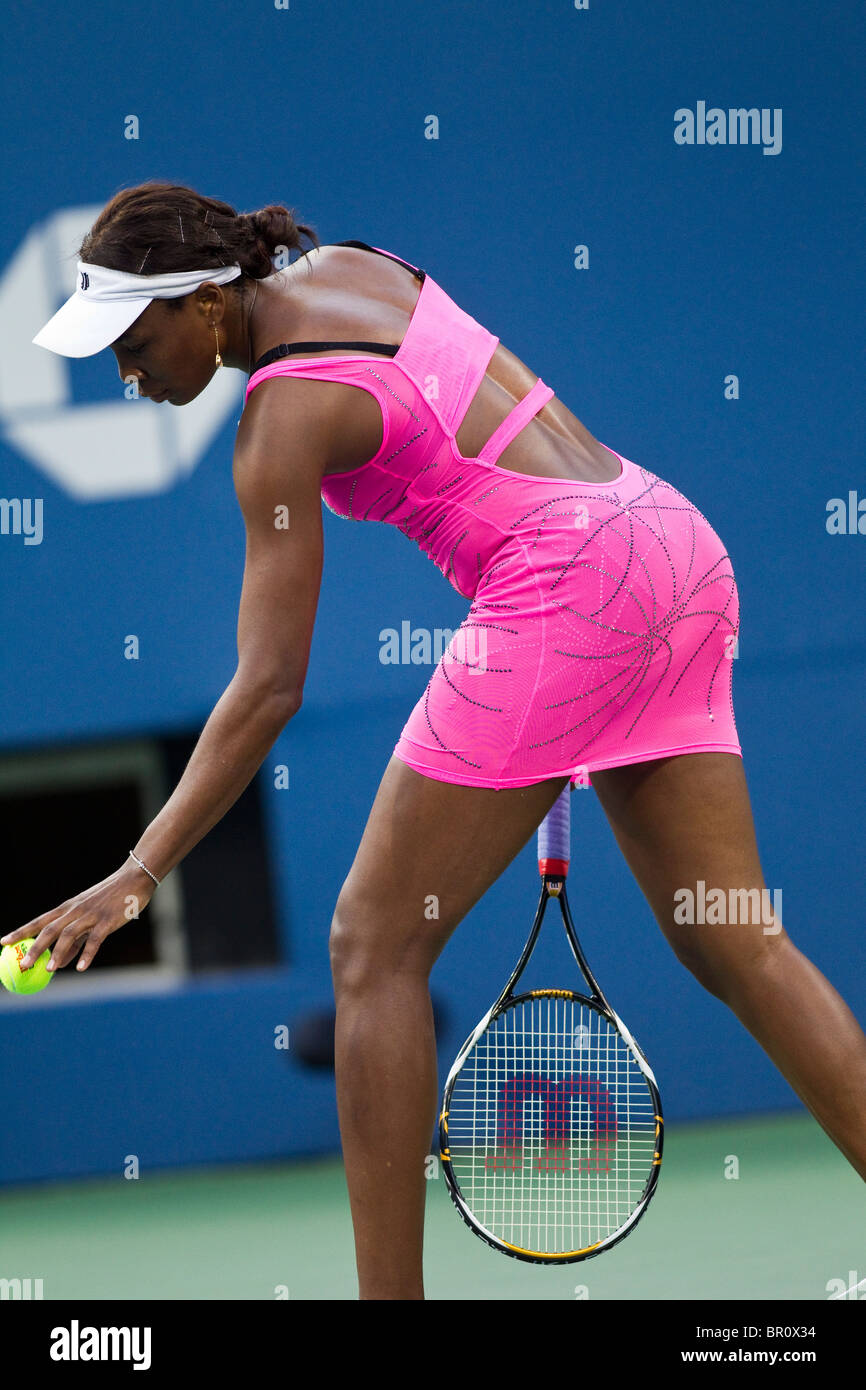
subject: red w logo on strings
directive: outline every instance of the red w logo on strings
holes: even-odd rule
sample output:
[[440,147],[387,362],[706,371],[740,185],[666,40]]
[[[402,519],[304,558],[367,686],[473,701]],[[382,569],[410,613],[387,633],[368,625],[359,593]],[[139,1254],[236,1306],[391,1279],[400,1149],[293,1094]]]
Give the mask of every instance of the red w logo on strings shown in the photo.
[[[573,1169],[585,1172],[609,1171],[612,1148],[617,1138],[616,1110],[609,1090],[595,1077],[578,1074],[554,1081],[547,1077],[526,1074],[508,1079],[500,1086],[497,1113],[496,1153],[485,1158],[485,1169],[522,1168],[527,1127],[539,1146],[534,1165],[541,1171]],[[582,1101],[589,1111],[589,1126],[573,1124],[573,1107]],[[573,1163],[572,1147],[580,1150]],[[532,1111],[527,1116],[526,1103],[532,1104]]]

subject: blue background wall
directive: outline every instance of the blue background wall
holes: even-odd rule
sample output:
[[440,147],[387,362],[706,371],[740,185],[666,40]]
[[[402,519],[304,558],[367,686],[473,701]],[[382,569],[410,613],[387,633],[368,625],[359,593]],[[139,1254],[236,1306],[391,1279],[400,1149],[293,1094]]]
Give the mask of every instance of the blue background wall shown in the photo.
[[[28,395],[48,356],[29,339],[74,286],[74,239],[46,252],[60,210],[103,204],[118,189],[153,177],[175,179],[245,210],[284,201],[327,242],[357,237],[416,263],[547,382],[599,439],[681,488],[710,519],[732,556],[743,611],[733,690],[766,882],[781,891],[787,931],[866,1019],[862,905],[866,504],[859,533],[828,534],[829,499],[863,499],[862,246],[863,12],[852,3],[824,12],[785,4],[599,3],[382,5],[292,0],[288,8],[197,1],[145,17],[108,4],[12,11],[4,17],[5,173],[3,180],[0,496],[45,499],[42,544],[0,534],[2,751],[202,726],[233,672],[244,533],[229,470],[244,375],[215,435],[186,468],[150,494],[83,500],[37,463],[20,441],[54,409]],[[130,1149],[151,1166],[338,1149],[333,1081],[273,1050],[273,1027],[332,997],[326,943],[331,911],[388,756],[431,668],[380,664],[382,627],[457,627],[467,607],[419,552],[388,526],[353,526],[325,512],[326,565],[304,702],[260,772],[276,857],[281,929],[292,967],[189,982],[169,991],[7,1001],[0,1010],[0,1181],[115,1169]],[[617,850],[593,792],[573,796],[573,902],[595,974],[652,1059],[670,1119],[798,1105],[794,1094],[750,1036],[674,959]],[[449,1010],[439,1041],[442,1070],[501,985],[522,943],[538,880],[531,843],[456,932],[435,969],[432,985]],[[782,148],[675,143],[675,110],[698,105],[782,110]],[[58,366],[67,388],[60,423],[71,432],[98,402],[153,417],[160,407],[124,400],[112,353]],[[121,660],[122,634],[140,634],[143,660]],[[290,789],[273,790],[273,764],[289,765]],[[589,268],[575,269],[573,248],[586,244]],[[130,113],[141,121],[138,140],[123,137]],[[739,399],[725,399],[727,375],[739,378]]]

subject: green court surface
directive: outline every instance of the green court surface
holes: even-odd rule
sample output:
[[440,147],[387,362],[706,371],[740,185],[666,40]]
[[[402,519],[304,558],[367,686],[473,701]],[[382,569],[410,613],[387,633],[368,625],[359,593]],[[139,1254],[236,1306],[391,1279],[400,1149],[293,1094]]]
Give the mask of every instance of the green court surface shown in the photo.
[[[828,1300],[828,1281],[866,1278],[866,1211],[863,1182],[809,1115],[796,1113],[668,1127],[658,1190],[643,1220],[620,1245],[596,1258],[555,1268],[526,1264],[493,1251],[468,1230],[451,1203],[441,1173],[428,1181],[425,1278],[427,1299],[476,1300],[771,1299]],[[9,1187],[0,1191],[0,1278],[41,1279],[44,1299],[274,1300],[286,1288],[290,1300],[354,1300],[357,1294],[351,1221],[341,1159],[158,1172],[131,1181],[121,1178]],[[739,1161],[739,1177],[726,1178],[732,1155]]]

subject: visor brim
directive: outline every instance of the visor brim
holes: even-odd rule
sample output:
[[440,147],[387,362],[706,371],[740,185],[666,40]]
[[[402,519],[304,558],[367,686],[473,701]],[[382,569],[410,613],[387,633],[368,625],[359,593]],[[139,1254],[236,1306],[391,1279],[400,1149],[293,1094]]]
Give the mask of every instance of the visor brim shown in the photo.
[[111,345],[144,311],[153,300],[140,298],[101,302],[85,301],[81,295],[74,293],[32,339],[34,344],[68,357],[78,358],[92,355]]

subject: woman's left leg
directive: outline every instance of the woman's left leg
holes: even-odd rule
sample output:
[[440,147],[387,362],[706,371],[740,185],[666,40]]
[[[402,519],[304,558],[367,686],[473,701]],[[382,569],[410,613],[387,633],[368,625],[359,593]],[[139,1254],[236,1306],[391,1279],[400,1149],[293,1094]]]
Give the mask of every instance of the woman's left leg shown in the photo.
[[[526,844],[567,783],[564,777],[500,792],[427,779],[393,756],[380,783],[355,860],[339,895],[331,928],[330,947],[337,1010],[335,1052],[338,1113],[353,1223],[361,1299],[423,1299],[422,1245],[426,1188],[425,1165],[438,1114],[437,1058],[427,977],[452,931]],[[515,937],[515,959],[523,942]]]

